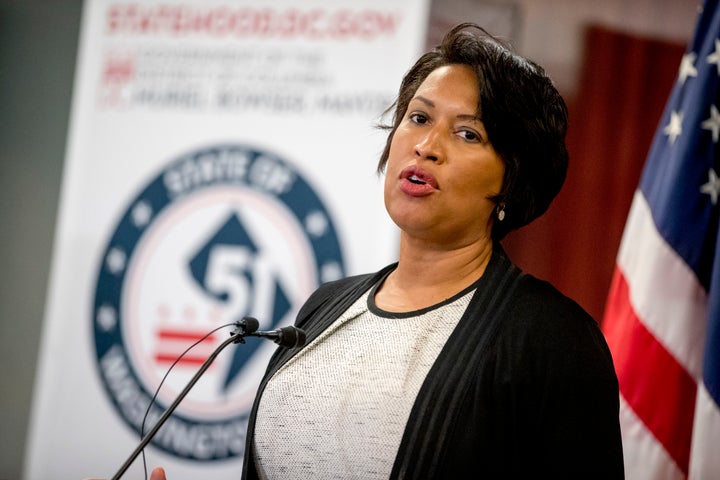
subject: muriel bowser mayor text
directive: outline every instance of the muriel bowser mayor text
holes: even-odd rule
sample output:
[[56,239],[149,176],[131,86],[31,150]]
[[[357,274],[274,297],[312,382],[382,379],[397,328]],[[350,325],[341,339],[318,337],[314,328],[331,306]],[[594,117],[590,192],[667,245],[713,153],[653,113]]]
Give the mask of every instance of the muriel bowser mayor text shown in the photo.
[[292,8],[288,9],[258,8],[247,7],[233,8],[226,6],[215,7],[164,5],[152,6],[131,3],[109,6],[106,18],[106,33],[111,34],[168,34],[177,36],[208,35],[215,37],[274,37],[281,38],[332,39],[340,40],[353,39],[371,40],[383,36],[391,36],[395,34],[402,17],[400,13],[368,9],[357,10],[343,9],[334,10],[326,9],[303,10]]

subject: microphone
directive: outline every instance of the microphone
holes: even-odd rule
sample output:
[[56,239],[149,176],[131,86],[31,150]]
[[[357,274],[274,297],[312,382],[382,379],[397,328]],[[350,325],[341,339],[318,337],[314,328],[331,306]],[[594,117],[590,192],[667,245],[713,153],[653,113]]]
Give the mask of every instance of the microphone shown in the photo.
[[236,329],[230,336],[218,346],[201,366],[185,387],[157,421],[153,428],[144,436],[139,444],[112,478],[112,480],[119,480],[140,453],[151,440],[206,370],[223,349],[233,343],[244,343],[244,336],[254,336],[271,339],[281,347],[294,348],[304,346],[307,337],[303,330],[293,326],[289,326],[271,331],[258,331],[259,321],[252,317],[245,317],[233,323]]
[[259,322],[256,318],[247,316],[241,319],[241,320],[234,323],[235,327],[241,331],[233,332],[242,335],[247,335],[258,330],[259,326]]
[[255,317],[244,317],[235,323],[235,327],[239,330],[237,333],[244,337],[255,337],[266,338],[285,348],[297,348],[305,345],[305,331],[292,325],[274,330],[265,331],[257,329],[261,324]]
[[259,337],[273,340],[277,344],[285,348],[297,348],[305,345],[306,337],[305,331],[294,326],[287,326],[285,327],[270,331],[257,331],[246,332],[245,335]]

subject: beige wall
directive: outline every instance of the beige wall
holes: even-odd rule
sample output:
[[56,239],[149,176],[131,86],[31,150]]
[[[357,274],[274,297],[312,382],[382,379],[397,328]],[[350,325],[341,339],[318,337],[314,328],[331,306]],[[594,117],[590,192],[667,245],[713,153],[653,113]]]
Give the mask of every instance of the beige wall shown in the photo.
[[525,17],[521,32],[521,52],[545,66],[563,92],[574,93],[576,86],[583,53],[581,41],[584,25],[595,24],[650,37],[685,42],[691,37],[695,25],[699,1],[694,0],[520,0]]

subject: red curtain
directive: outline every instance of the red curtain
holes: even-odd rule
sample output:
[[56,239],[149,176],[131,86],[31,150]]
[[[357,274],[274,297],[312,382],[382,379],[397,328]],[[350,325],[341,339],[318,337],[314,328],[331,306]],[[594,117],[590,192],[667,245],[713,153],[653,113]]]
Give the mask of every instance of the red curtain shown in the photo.
[[548,212],[530,225],[510,234],[503,243],[511,258],[526,271],[551,282],[564,293],[577,301],[597,320],[601,319],[619,245],[632,197],[637,185],[654,134],[677,73],[685,45],[634,36],[600,27],[588,27],[585,36],[585,52],[580,85],[576,98],[566,98],[570,112],[570,124],[567,141],[570,157],[570,165],[565,185]]

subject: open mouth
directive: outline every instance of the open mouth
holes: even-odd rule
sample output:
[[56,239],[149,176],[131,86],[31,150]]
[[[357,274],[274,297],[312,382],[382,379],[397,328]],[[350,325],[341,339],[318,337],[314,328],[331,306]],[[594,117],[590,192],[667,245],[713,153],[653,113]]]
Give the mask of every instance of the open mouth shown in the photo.
[[408,166],[401,172],[399,177],[406,182],[405,185],[409,187],[413,186],[415,193],[421,192],[428,193],[432,190],[437,190],[438,186],[437,182],[433,175],[416,166]]

